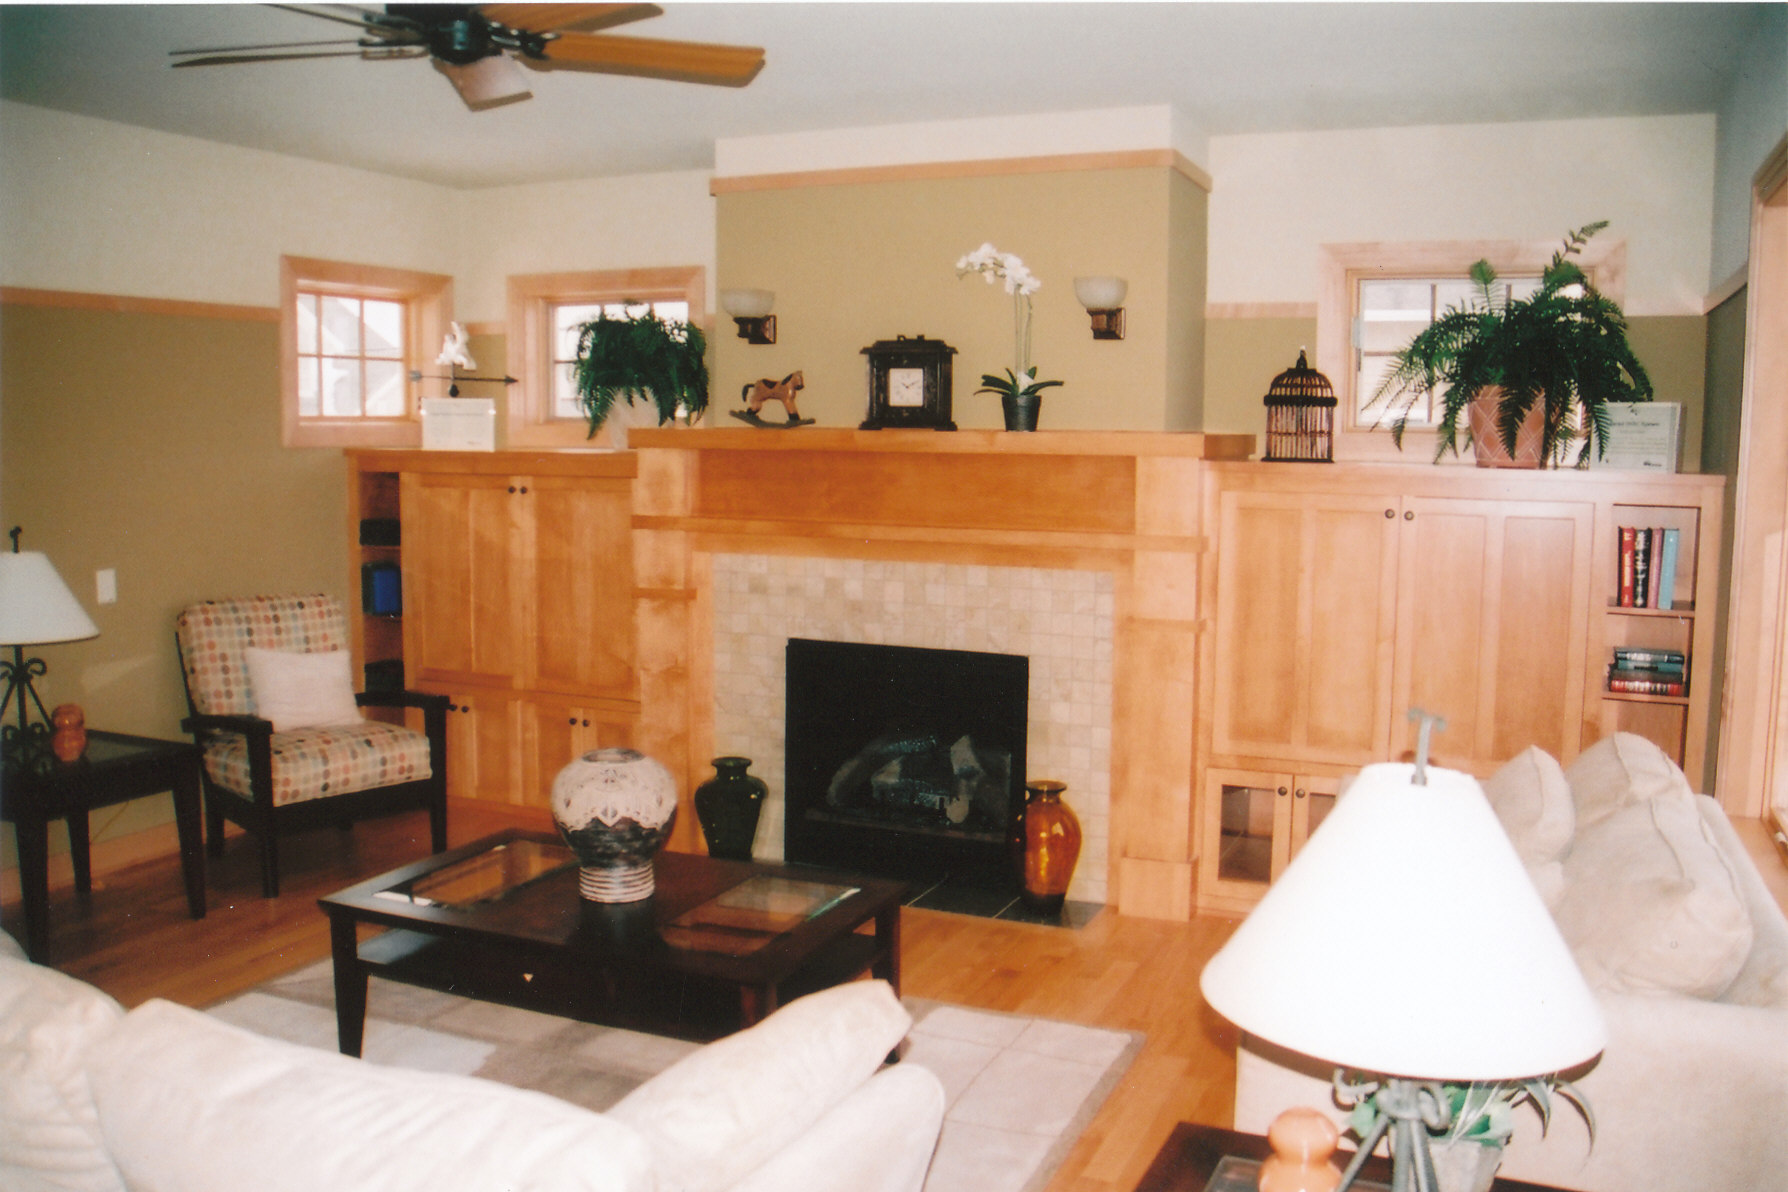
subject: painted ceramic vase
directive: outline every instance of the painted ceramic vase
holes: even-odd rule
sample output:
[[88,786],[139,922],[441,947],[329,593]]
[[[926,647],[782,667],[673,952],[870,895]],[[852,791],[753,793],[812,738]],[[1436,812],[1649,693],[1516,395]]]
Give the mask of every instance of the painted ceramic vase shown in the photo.
[[54,729],[51,739],[51,747],[55,757],[64,762],[77,761],[84,753],[87,743],[87,736],[84,724],[84,713],[80,706],[73,704],[62,704],[53,709],[51,718]]
[[727,756],[711,760],[717,774],[696,788],[693,799],[710,857],[750,861],[759,818],[767,791],[766,783],[748,772],[751,760],[743,757]]
[[669,837],[677,812],[677,785],[671,773],[658,761],[631,749],[607,748],[588,752],[564,767],[553,781],[551,811],[563,838],[580,862],[579,894],[586,900],[603,903],[636,902],[650,897],[655,889],[653,859]]
[[1060,914],[1081,849],[1082,831],[1077,816],[1061,798],[1066,784],[1050,779],[1027,783],[1023,820],[1024,834],[1022,900],[1032,910],[1046,914]]

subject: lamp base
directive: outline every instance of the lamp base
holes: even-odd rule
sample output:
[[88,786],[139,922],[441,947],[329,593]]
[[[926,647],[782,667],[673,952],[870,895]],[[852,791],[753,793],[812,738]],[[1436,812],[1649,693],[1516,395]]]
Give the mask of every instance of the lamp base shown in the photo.
[[[4,681],[4,696],[0,698],[0,721],[4,718],[17,700],[17,723],[0,726],[0,738],[8,752],[20,749],[47,747],[52,731],[51,718],[35,689],[33,679],[47,674],[47,666],[41,658],[25,658],[22,646],[14,645],[12,660],[0,659],[0,681]],[[37,722],[31,722],[30,711],[32,704],[37,710]]]

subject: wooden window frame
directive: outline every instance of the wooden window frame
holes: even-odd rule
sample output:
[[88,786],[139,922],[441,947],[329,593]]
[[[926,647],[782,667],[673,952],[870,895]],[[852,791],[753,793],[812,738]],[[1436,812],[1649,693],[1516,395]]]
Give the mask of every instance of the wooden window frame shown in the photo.
[[299,410],[296,298],[300,290],[403,302],[405,309],[405,374],[426,371],[451,322],[453,279],[448,275],[282,255],[280,283],[280,371],[282,442],[289,447],[420,447],[419,383],[406,379],[404,415],[392,418],[303,416]]
[[[1500,276],[1540,274],[1563,241],[1485,241],[1371,242],[1321,245],[1319,249],[1316,367],[1332,381],[1337,398],[1334,457],[1342,460],[1429,464],[1434,459],[1438,430],[1412,427],[1405,432],[1401,451],[1388,432],[1357,424],[1352,334],[1359,281],[1467,276],[1472,263],[1487,259]],[[1625,300],[1626,242],[1617,238],[1591,240],[1578,259],[1598,290],[1618,303]],[[1472,463],[1469,453],[1442,461]]]
[[672,266],[668,267],[514,275],[508,278],[507,334],[509,371],[517,380],[507,393],[507,443],[519,447],[592,447],[606,444],[606,430],[591,440],[585,420],[557,417],[553,408],[552,335],[551,308],[568,303],[589,303],[686,301],[690,324],[708,332],[705,266]]

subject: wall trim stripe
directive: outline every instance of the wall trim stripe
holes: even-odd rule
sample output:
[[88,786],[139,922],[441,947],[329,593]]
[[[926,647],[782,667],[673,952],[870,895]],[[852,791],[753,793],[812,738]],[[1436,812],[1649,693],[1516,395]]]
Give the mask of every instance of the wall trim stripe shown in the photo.
[[1318,315],[1318,305],[1313,302],[1245,302],[1241,303],[1208,303],[1206,309],[1206,319],[1315,319]]
[[278,307],[217,303],[5,286],[0,288],[0,304],[93,310],[115,313],[148,314],[277,323],[280,317]]
[[898,181],[935,180],[1057,172],[1146,168],[1169,168],[1181,174],[1208,193],[1212,188],[1211,175],[1174,149],[1143,150],[869,166],[770,174],[717,177],[710,179],[710,193],[716,196],[732,193],[842,185],[856,185]]

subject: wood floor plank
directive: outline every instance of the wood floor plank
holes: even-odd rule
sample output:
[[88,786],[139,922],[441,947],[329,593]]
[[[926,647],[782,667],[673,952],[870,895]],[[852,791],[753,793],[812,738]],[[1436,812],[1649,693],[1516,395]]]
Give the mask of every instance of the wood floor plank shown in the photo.
[[[1178,924],[1103,913],[1077,931],[909,908],[902,917],[902,989],[911,996],[1145,1033],[1144,1047],[1050,1184],[1049,1192],[1114,1192],[1134,1187],[1177,1121],[1228,1125],[1234,1082],[1235,1030],[1205,1006],[1196,986],[1203,965],[1236,926],[1233,920],[1209,917]],[[155,858],[103,878],[84,907],[70,890],[52,893],[49,963],[105,990],[128,1007],[156,997],[204,1007],[329,955],[328,925],[316,898],[427,853],[427,818],[417,813],[301,835],[282,848],[282,897],[261,899],[256,855],[246,838],[230,839],[223,858],[208,861],[208,916],[199,922],[187,918],[176,857]],[[519,822],[514,812],[455,803],[449,843],[462,843]],[[17,905],[0,908],[9,927],[19,922]]]

